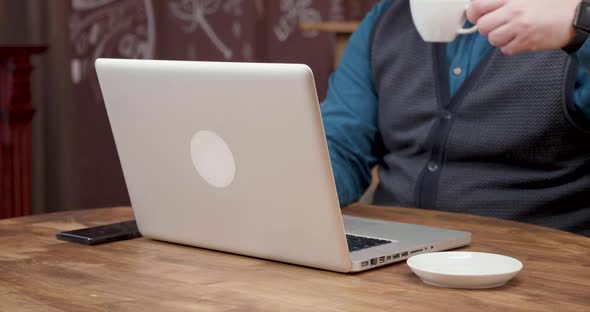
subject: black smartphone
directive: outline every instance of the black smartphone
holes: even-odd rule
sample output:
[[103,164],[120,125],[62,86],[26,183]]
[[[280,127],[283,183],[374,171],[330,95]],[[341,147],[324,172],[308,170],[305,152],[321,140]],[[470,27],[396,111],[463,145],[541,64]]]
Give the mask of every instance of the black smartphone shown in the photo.
[[140,237],[141,235],[134,220],[123,222],[93,227],[70,231],[61,232],[56,235],[57,238],[61,240],[88,245],[94,245]]

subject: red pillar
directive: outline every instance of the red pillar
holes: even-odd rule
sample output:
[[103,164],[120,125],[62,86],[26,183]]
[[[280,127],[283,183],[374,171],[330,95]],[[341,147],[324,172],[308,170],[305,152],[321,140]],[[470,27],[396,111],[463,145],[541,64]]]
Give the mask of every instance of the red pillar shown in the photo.
[[35,112],[31,105],[30,76],[33,69],[30,63],[30,55],[45,51],[47,47],[35,46],[28,46],[16,47],[0,46],[0,219],[28,215],[32,213],[31,135],[31,122]]

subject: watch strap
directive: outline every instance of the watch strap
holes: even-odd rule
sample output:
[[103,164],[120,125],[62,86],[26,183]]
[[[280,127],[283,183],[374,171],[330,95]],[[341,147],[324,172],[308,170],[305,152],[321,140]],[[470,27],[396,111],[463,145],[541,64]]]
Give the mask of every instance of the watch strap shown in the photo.
[[[576,10],[574,20],[572,24],[575,30],[575,35],[571,42],[566,46],[562,50],[569,54],[576,53],[584,44],[588,37],[590,33],[586,28],[581,27],[582,25],[587,24],[585,21],[590,20],[590,16],[581,16],[582,14],[588,12],[587,8],[590,4],[590,0],[581,0]],[[584,22],[580,23],[582,18]]]
[[588,34],[579,30],[576,30],[576,34],[575,36],[569,44],[563,48],[561,49],[564,51],[569,54],[573,54],[579,51],[580,49],[584,44],[588,38]]

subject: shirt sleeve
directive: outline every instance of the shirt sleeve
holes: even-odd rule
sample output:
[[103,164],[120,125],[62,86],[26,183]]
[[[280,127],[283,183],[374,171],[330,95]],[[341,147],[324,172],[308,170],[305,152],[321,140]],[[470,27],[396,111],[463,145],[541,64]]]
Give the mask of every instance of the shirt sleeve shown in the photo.
[[584,114],[587,120],[590,124],[590,40],[587,40],[577,53],[576,51],[576,56],[578,63],[578,71],[574,94],[575,102],[579,108]]
[[379,134],[377,116],[377,96],[373,85],[370,58],[370,50],[372,30],[379,16],[392,1],[381,1],[368,14],[351,37],[340,61],[339,67],[330,77],[327,95],[321,107],[322,116],[340,205],[344,206],[358,200],[369,184],[371,177],[370,169],[380,160],[382,141]]

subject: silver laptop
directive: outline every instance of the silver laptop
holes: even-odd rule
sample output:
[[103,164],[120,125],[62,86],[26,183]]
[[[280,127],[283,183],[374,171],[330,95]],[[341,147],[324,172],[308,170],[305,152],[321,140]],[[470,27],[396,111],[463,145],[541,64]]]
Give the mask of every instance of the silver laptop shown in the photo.
[[336,191],[312,73],[306,65],[98,59],[96,68],[136,219],[141,233],[148,238],[339,272],[357,272],[404,260],[411,255],[454,248],[470,243],[471,234],[464,232],[352,217],[342,216]]

